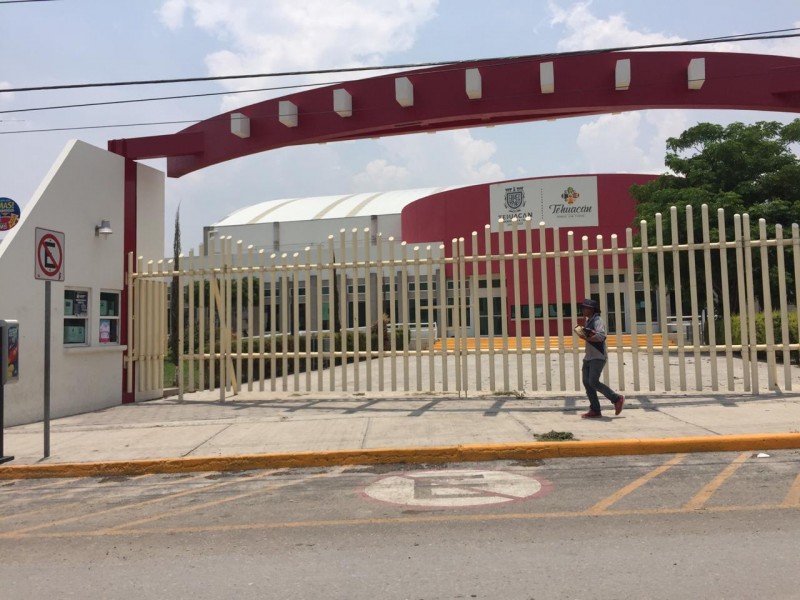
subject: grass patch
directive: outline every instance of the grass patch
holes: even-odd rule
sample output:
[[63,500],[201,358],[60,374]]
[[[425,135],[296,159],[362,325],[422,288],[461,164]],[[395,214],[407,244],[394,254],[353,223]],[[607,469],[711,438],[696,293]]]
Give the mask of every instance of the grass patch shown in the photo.
[[[165,389],[175,388],[178,387],[177,372],[179,367],[170,359],[165,357],[163,365],[163,371],[164,375],[163,380],[163,385]],[[184,379],[184,384],[188,389],[189,383],[189,362],[185,361],[183,365]],[[203,389],[200,384],[199,369],[196,363],[194,375],[195,383],[195,389]]]
[[165,359],[163,369],[164,376],[163,383],[164,388],[171,388],[175,386],[176,379],[177,365],[169,359]]
[[552,430],[548,432],[541,434],[534,434],[535,439],[538,441],[569,441],[574,440],[574,436],[572,432],[561,432]]
[[510,396],[518,399],[522,399],[526,398],[524,390],[499,390],[501,391],[496,391],[491,394],[497,396]]

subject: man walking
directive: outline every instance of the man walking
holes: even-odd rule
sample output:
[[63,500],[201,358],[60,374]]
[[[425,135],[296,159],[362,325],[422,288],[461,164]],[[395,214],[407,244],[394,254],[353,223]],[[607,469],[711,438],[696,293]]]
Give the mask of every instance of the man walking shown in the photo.
[[583,326],[578,325],[575,329],[578,336],[586,341],[586,353],[584,359],[582,371],[583,384],[590,403],[590,410],[581,416],[587,419],[601,418],[602,414],[598,394],[598,390],[614,405],[615,415],[619,415],[623,408],[625,399],[623,395],[617,393],[600,381],[600,377],[607,361],[606,332],[605,325],[600,315],[599,301],[585,298],[580,305],[585,322]]

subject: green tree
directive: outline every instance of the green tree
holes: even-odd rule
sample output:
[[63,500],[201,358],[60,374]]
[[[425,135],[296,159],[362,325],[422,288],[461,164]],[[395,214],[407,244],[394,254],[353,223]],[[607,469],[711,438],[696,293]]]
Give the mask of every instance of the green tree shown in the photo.
[[[791,224],[800,220],[800,160],[791,147],[800,141],[800,118],[788,124],[764,121],[749,125],[737,122],[726,127],[709,123],[701,123],[683,132],[678,138],[668,138],[665,164],[671,171],[644,185],[632,187],[631,192],[637,203],[637,220],[644,219],[648,224],[648,242],[653,245],[656,239],[655,214],[662,213],[665,244],[671,241],[671,205],[678,208],[678,229],[681,243],[687,242],[686,205],[693,206],[693,232],[695,242],[702,242],[701,205],[708,204],[711,241],[718,241],[717,208],[725,209],[727,239],[733,239],[733,214],[749,213],[753,237],[758,237],[758,219],[766,219],[769,236],[774,235],[776,224],[783,225],[785,236],[790,233]],[[778,276],[785,277],[793,300],[794,281],[790,272],[778,274],[774,268],[770,278],[773,297],[777,294]],[[697,262],[698,284],[702,290],[705,285],[702,253],[697,252],[694,257]],[[737,278],[731,272],[730,289],[733,310],[737,310]],[[719,277],[712,282],[717,304],[721,293]],[[688,275],[688,258],[683,252],[682,275]],[[719,272],[719,254],[714,252],[713,272]],[[668,281],[672,281],[671,260],[666,262]],[[759,265],[757,261],[754,266],[760,279]]]
[[[177,362],[179,354],[178,317],[179,285],[177,276],[172,278],[170,294],[170,330],[169,334],[170,346],[170,353],[173,361]],[[180,268],[181,241],[180,218],[180,202],[175,214],[173,247],[174,257],[174,270],[179,272]]]

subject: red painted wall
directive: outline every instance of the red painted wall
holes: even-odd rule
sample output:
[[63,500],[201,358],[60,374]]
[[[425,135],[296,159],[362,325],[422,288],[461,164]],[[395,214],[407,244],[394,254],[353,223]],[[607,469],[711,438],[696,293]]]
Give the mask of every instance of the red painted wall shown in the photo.
[[[446,256],[452,256],[452,239],[464,237],[466,255],[484,254],[485,227],[490,218],[489,189],[495,182],[435,194],[408,205],[401,213],[402,238],[409,243],[444,241]],[[626,229],[630,227],[637,231],[635,203],[629,192],[631,185],[640,185],[654,179],[655,175],[635,174],[597,174],[598,212],[598,226],[545,230],[545,247],[552,252],[554,232],[558,230],[560,249],[564,252],[568,247],[568,232],[573,231],[575,250],[583,248],[582,236],[587,236],[589,249],[597,248],[597,235],[602,235],[604,248],[611,248],[611,234],[617,234],[620,248],[626,244]],[[556,277],[553,261],[547,261],[547,299],[543,302],[540,265],[538,260],[533,262],[533,302],[528,298],[527,267],[525,262],[520,263],[520,304],[544,304],[556,302]],[[581,260],[576,260],[576,292],[572,293],[569,286],[569,274],[565,260],[561,267],[562,301],[575,303],[589,294],[583,287],[583,266]],[[511,316],[511,305],[515,304],[513,282],[513,261],[507,261],[504,277],[507,287],[507,315]],[[532,231],[532,248],[535,253],[540,251],[538,223]],[[519,251],[526,251],[526,237],[523,224],[518,235]],[[492,253],[499,252],[499,234],[494,231],[491,235]],[[512,233],[507,231],[504,236],[505,252],[510,254],[512,247]],[[571,333],[573,319],[565,319],[562,325],[563,333]],[[536,319],[536,335],[543,335],[543,322]],[[509,335],[516,335],[515,322],[509,318]],[[551,320],[550,335],[557,335],[558,324]],[[528,321],[523,321],[521,335],[529,335]],[[473,249],[473,232],[477,232],[477,251]],[[619,263],[621,269],[628,266],[623,255]],[[591,268],[597,268],[597,259],[590,259]],[[608,256],[605,266],[611,268],[611,260]],[[478,272],[482,274],[486,271],[481,267]],[[471,273],[470,264],[466,272]]]

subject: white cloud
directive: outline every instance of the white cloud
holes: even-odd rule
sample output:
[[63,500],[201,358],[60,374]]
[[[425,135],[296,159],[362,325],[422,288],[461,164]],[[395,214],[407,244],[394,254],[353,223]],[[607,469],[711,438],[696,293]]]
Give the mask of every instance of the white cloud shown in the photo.
[[[800,38],[792,38],[776,39],[759,41],[737,42],[715,44],[703,47],[704,50],[708,50],[757,54],[767,54],[787,56],[800,56]],[[800,21],[796,21],[790,26],[796,28],[800,27]]]
[[[568,33],[558,41],[558,50],[567,51],[673,43],[687,41],[684,37],[665,33],[636,30],[631,27],[623,12],[612,15],[605,19],[595,16],[590,10],[591,2],[586,1],[578,2],[566,8],[562,8],[552,0],[547,4],[551,15],[550,26],[563,26]],[[758,41],[716,43],[688,47],[703,51],[713,51],[800,56],[800,38],[779,39]],[[687,47],[663,47],[656,50],[670,50],[685,51]],[[800,27],[800,22],[794,22],[791,27]]]
[[184,15],[187,8],[187,4],[186,0],[166,0],[157,12],[160,20],[165,26],[171,30],[177,30],[183,26]]
[[569,33],[558,42],[558,49],[562,51],[571,51],[626,46],[646,45],[684,41],[684,38],[657,33],[637,31],[631,28],[623,13],[615,14],[604,20],[595,16],[589,11],[590,2],[579,2],[566,9],[561,8],[552,1],[548,5],[552,16],[550,25],[563,25]]
[[[387,55],[408,50],[413,46],[419,28],[434,17],[438,0],[396,0],[392,2],[374,2],[370,0],[345,0],[334,2],[327,0],[269,0],[168,0],[161,6],[162,20],[167,26],[183,20],[184,12],[190,13],[194,25],[217,37],[223,42],[224,48],[207,56],[206,63],[211,76],[237,74],[292,71],[372,65],[384,62]],[[252,81],[245,81],[223,83],[232,91],[252,87]],[[229,110],[242,104],[242,99],[225,98],[222,110]],[[247,104],[266,98],[247,96]]]
[[456,130],[432,135],[422,134],[393,137],[380,140],[379,145],[388,159],[377,159],[372,161],[359,173],[353,177],[353,185],[360,191],[382,191],[388,189],[385,184],[389,183],[398,187],[419,187],[482,183],[505,178],[501,166],[492,160],[497,151],[496,143],[474,138],[470,130]]
[[408,182],[409,172],[407,168],[401,166],[389,164],[387,160],[383,159],[376,159],[369,162],[364,170],[353,177],[354,191],[361,192],[368,192],[378,190],[382,190],[401,189],[409,186]]
[[647,111],[604,115],[580,127],[577,138],[577,146],[592,172],[623,172],[662,173],[667,170],[664,164],[667,138],[678,136],[695,122],[690,120],[690,111],[679,110]]
[[589,164],[591,172],[638,172],[643,170],[647,161],[645,152],[638,146],[639,130],[642,117],[641,113],[634,112],[618,115],[603,115],[596,120],[580,127],[577,140],[577,146]]
[[667,170],[663,163],[666,152],[666,139],[672,137],[677,137],[695,122],[691,120],[689,111],[682,110],[645,111],[645,122],[654,130],[650,133],[649,140],[645,142],[645,151],[647,155],[647,164],[652,165],[661,172]]

